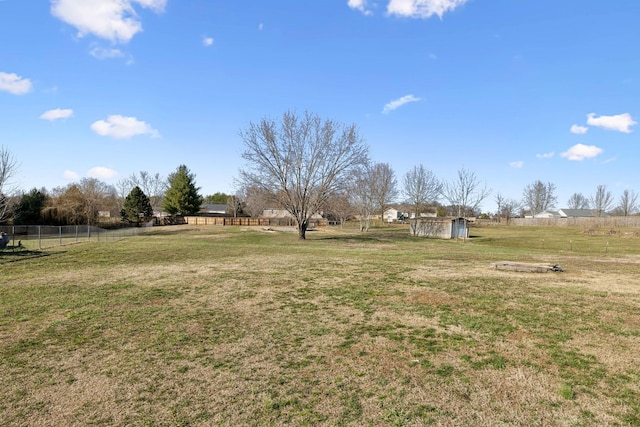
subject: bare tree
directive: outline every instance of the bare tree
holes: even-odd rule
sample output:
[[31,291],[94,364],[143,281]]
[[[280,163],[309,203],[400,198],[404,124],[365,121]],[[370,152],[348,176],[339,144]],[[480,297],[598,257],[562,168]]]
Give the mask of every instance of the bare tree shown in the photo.
[[342,227],[349,216],[353,215],[354,209],[351,203],[350,198],[346,191],[342,192],[336,193],[330,195],[325,204],[325,208],[324,209],[326,216],[334,221],[338,221]]
[[244,197],[241,191],[237,191],[235,195],[231,195],[227,197],[227,212],[233,215],[234,218],[238,216],[243,210],[244,202],[243,197]]
[[367,167],[355,173],[353,178],[349,187],[349,193],[351,197],[351,202],[356,209],[358,214],[360,225],[360,231],[368,231],[370,227],[373,213],[376,209],[377,203],[375,188],[376,184],[374,176],[374,167]]
[[614,201],[612,193],[608,189],[607,191],[606,185],[598,185],[595,193],[591,197],[590,201],[595,215],[599,217],[604,216],[611,207]]
[[8,193],[13,192],[12,184],[13,186],[12,180],[17,172],[17,162],[10,152],[4,146],[0,146],[0,223],[6,220],[9,216],[12,199]]
[[539,213],[551,208],[554,207],[557,201],[557,197],[555,194],[556,186],[549,182],[546,184],[539,180],[538,180],[533,183],[526,186],[523,192],[523,206],[528,209],[531,215],[534,216]]
[[245,202],[244,211],[252,217],[258,217],[263,214],[264,210],[270,206],[273,207],[273,203],[277,203],[277,202],[271,193],[259,187],[253,186],[241,187],[240,191]]
[[99,211],[109,211],[117,209],[117,191],[114,187],[103,182],[95,178],[82,178],[78,185],[82,197],[84,201],[84,215],[86,219],[86,223],[90,225],[96,222]]
[[62,225],[67,224],[85,224],[92,225],[97,222],[100,211],[112,211],[118,209],[119,206],[116,188],[101,181],[95,178],[83,178],[80,182],[70,184],[65,187],[57,187],[52,190],[50,196],[50,203],[43,211],[43,216],[47,221]]
[[415,217],[418,218],[422,210],[427,204],[437,201],[441,193],[442,185],[432,171],[425,169],[421,163],[420,165],[415,166],[404,175],[403,188],[403,193],[406,199],[407,203],[413,205]]
[[503,217],[508,224],[515,214],[521,207],[521,203],[516,200],[511,198],[506,198],[499,193],[495,195],[495,199],[497,206],[497,213],[501,221]]
[[568,199],[568,209],[589,209],[590,205],[589,200],[585,196],[580,193],[575,193]]
[[257,124],[252,123],[240,134],[246,148],[242,155],[247,163],[239,176],[245,186],[256,186],[270,193],[297,221],[299,239],[305,239],[308,225],[312,215],[319,211],[326,201],[330,194],[344,188],[355,170],[368,163],[368,147],[359,134],[356,125],[346,126],[330,120],[322,120],[319,116],[306,112],[302,117],[292,112],[286,112],[279,123],[265,117]]
[[382,219],[384,219],[384,212],[388,207],[396,198],[398,194],[397,183],[394,171],[388,163],[375,163],[371,169],[370,174],[372,181],[372,188],[375,207],[380,213]]
[[149,199],[151,205],[153,210],[156,211],[160,209],[162,205],[163,198],[168,188],[168,180],[162,177],[159,173],[151,174],[146,171],[140,171],[138,174],[132,173],[128,180],[131,189],[137,185]]
[[461,168],[457,174],[457,178],[445,183],[442,188],[442,194],[444,198],[448,200],[450,204],[457,208],[457,213],[458,217],[465,217],[478,210],[482,202],[490,195],[491,191],[485,184],[479,181],[474,172]]
[[638,194],[634,192],[636,191],[625,189],[620,197],[619,202],[617,209],[620,215],[624,216],[628,216],[633,214],[638,211]]

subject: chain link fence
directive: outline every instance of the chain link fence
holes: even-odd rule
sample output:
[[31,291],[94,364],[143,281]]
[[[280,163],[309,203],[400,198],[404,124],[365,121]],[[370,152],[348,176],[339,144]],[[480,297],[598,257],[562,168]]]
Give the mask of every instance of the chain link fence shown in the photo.
[[0,248],[5,250],[18,249],[39,250],[57,246],[61,246],[84,242],[112,242],[120,240],[124,238],[138,235],[142,233],[144,229],[143,227],[138,227],[114,229],[105,229],[93,226],[83,225],[55,226],[28,225],[30,226],[0,226],[0,246],[5,246]]

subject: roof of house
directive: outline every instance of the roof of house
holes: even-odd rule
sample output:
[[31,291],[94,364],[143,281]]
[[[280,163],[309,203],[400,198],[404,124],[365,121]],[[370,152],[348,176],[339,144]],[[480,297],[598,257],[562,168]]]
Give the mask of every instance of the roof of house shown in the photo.
[[225,213],[227,208],[227,204],[203,204],[199,207],[201,211],[210,212],[218,212]]
[[596,216],[594,210],[590,209],[564,209],[564,208],[559,211],[561,216],[568,217],[594,217]]
[[560,217],[561,215],[562,214],[558,211],[549,211],[547,210],[534,215],[534,218],[541,218]]

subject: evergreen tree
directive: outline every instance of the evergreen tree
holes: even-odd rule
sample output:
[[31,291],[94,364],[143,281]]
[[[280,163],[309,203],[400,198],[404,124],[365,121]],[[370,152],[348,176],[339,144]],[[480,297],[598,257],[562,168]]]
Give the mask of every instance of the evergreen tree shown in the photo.
[[195,186],[195,175],[191,173],[185,165],[180,165],[174,173],[170,174],[168,178],[169,188],[166,193],[163,204],[164,211],[171,215],[192,215],[199,212],[203,199],[199,192],[199,188]]
[[127,196],[125,199],[121,213],[123,220],[126,220],[139,226],[141,222],[146,222],[152,217],[153,213],[149,198],[144,193],[138,186],[135,186]]
[[35,188],[33,188],[30,192],[22,196],[16,210],[14,218],[14,223],[18,225],[33,225],[41,223],[41,213],[45,206],[47,198],[46,193]]
[[229,196],[227,194],[219,192],[217,192],[212,195],[207,195],[204,199],[204,203],[213,204],[227,204]]

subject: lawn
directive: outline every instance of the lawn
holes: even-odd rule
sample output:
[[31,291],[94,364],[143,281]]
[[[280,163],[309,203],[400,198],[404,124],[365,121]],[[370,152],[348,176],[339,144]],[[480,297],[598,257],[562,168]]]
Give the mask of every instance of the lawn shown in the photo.
[[[384,227],[362,234],[350,229],[331,228],[308,232],[308,239],[300,242],[294,232],[268,231],[261,228],[173,226],[153,229],[143,235],[109,243],[83,243],[57,248],[0,253],[0,426],[189,426],[234,425],[421,426],[425,425],[614,426],[640,425],[640,237],[632,230],[615,230],[489,226],[471,229],[472,239],[445,241],[411,237],[405,228]],[[524,273],[492,269],[490,263],[505,260],[561,264],[564,273]]]

